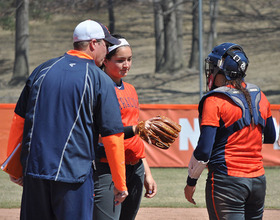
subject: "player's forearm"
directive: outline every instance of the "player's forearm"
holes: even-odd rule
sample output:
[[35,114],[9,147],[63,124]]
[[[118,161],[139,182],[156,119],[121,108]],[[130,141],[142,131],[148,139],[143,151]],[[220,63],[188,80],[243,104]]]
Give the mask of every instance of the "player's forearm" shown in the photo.
[[194,154],[193,154],[190,160],[188,168],[188,175],[187,184],[190,186],[195,186],[201,174],[205,168],[208,162],[208,161],[206,162],[202,161],[198,161],[194,156]]
[[146,177],[147,176],[151,176],[152,175],[151,172],[150,168],[147,162],[146,158],[142,158],[143,163],[145,172]]
[[125,169],[125,164],[124,143],[124,134],[122,133],[118,133],[118,134],[102,137],[102,142],[103,142],[106,154],[110,168],[112,176],[112,179],[114,183],[116,188],[121,191],[127,191],[126,182]]
[[195,158],[199,161],[203,161],[205,162],[209,161],[213,147],[215,140],[216,133],[217,127],[211,126],[202,126],[201,128],[201,132],[196,149],[194,150],[194,154]]
[[191,186],[195,186],[196,184],[198,179],[205,168],[210,158],[213,147],[213,143],[214,144],[217,127],[209,126],[202,126],[201,129],[201,133],[199,139],[198,144],[190,160],[188,168],[188,172],[187,185]]

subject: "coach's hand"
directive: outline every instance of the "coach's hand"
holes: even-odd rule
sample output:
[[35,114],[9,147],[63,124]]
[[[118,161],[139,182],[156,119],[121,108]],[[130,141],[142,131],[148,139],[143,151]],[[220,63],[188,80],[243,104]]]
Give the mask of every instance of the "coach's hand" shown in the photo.
[[21,186],[23,186],[23,177],[18,178],[12,177],[14,176],[9,175],[11,181]]
[[118,205],[123,202],[128,195],[128,191],[121,191],[114,187],[114,193],[115,201],[115,205]]
[[196,205],[196,203],[193,198],[193,195],[195,191],[196,187],[194,186],[192,186],[186,185],[184,189],[185,197],[189,202],[195,205]]

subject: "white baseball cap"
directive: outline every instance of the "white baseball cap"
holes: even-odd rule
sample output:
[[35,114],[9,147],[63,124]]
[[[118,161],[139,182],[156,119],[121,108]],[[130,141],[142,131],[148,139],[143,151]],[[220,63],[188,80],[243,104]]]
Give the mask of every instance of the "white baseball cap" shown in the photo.
[[93,39],[103,39],[108,42],[112,44],[116,45],[120,44],[120,41],[112,36],[110,34],[107,28],[107,27],[100,23],[92,20],[86,20],[78,24],[74,30],[73,37],[73,42],[86,41]]

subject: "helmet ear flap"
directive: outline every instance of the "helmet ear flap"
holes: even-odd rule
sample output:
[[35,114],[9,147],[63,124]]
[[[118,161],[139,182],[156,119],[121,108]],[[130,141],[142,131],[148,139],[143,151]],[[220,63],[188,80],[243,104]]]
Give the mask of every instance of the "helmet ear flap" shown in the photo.
[[221,68],[224,72],[227,79],[230,80],[236,79],[239,78],[243,78],[247,75],[245,73],[247,69],[248,65],[248,59],[246,55],[243,51],[237,50],[233,50],[235,51],[228,51],[226,52],[226,56],[224,60],[223,65]]

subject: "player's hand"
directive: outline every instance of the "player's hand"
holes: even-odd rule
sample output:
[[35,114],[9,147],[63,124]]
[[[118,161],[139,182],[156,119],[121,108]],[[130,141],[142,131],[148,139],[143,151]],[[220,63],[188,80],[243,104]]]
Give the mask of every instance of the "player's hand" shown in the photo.
[[8,176],[10,176],[10,180],[15,183],[21,186],[23,186],[23,177],[21,177],[17,179],[10,175]]
[[144,186],[146,190],[145,197],[148,198],[152,198],[156,195],[157,191],[157,185],[152,176],[153,175],[145,175],[144,184]]
[[115,199],[113,200],[115,200],[115,204],[116,206],[122,203],[128,195],[128,191],[121,191],[114,187],[114,195]]
[[196,188],[197,187],[193,186],[186,185],[184,189],[185,197],[189,202],[195,205],[196,205],[196,203],[193,198],[194,193]]

